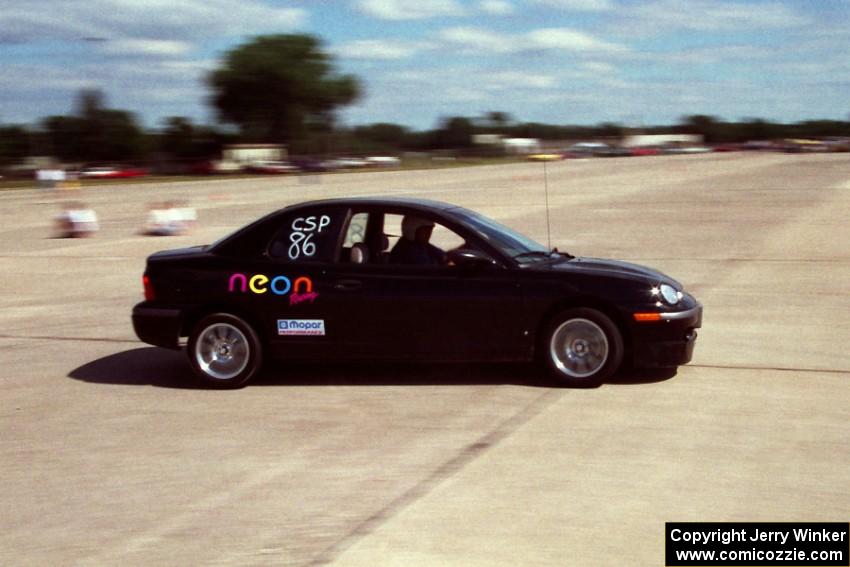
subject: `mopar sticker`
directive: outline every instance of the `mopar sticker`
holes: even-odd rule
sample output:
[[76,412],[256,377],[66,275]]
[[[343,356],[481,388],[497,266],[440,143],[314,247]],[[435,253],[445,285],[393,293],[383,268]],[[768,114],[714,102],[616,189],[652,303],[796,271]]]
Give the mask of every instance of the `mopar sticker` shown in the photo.
[[278,335],[285,336],[325,336],[325,329],[324,320],[289,319],[277,320]]

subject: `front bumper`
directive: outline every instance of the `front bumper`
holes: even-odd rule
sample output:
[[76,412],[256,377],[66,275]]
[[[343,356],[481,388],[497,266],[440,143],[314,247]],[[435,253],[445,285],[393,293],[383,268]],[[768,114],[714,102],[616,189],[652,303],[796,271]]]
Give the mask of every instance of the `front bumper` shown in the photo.
[[151,345],[174,349],[179,349],[179,337],[182,321],[181,310],[171,308],[151,307],[146,301],[135,305],[132,314],[133,329],[140,340]]
[[661,314],[661,321],[650,323],[644,323],[636,324],[633,328],[633,363],[635,367],[641,368],[664,367],[673,367],[685,364],[691,361],[696,340],[698,335],[697,329],[701,327],[703,307],[697,303],[694,307],[682,311],[665,313]]

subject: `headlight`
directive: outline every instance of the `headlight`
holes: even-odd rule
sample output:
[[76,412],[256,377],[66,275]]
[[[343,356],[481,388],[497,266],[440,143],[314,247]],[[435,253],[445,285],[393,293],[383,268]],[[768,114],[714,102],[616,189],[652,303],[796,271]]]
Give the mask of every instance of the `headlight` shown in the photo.
[[681,294],[675,290],[672,286],[665,284],[661,284],[659,287],[659,291],[663,299],[670,305],[675,305],[680,301]]

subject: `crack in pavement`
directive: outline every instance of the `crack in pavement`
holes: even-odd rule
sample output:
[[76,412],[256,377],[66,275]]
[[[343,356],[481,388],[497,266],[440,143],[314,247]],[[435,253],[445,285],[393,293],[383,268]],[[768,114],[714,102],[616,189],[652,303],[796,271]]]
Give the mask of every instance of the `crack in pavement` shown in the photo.
[[850,370],[838,369],[801,368],[761,366],[733,365],[703,364],[687,364],[688,367],[712,369],[739,370],[764,371],[794,372],[803,373],[817,373],[840,374],[850,374]]
[[391,501],[381,509],[359,523],[350,531],[311,560],[303,564],[303,567],[317,567],[331,563],[357,542],[370,534],[416,502],[429,494],[439,485],[460,471],[486,451],[496,445],[559,399],[565,393],[564,389],[550,389],[535,398],[521,410],[502,422],[494,429],[467,445],[454,456],[406,491]]
[[135,344],[141,342],[137,340],[113,338],[101,337],[78,337],[56,336],[46,335],[42,336],[38,335],[22,335],[0,334],[0,339],[35,340],[71,341],[72,342],[78,341],[85,342],[99,342],[120,343]]

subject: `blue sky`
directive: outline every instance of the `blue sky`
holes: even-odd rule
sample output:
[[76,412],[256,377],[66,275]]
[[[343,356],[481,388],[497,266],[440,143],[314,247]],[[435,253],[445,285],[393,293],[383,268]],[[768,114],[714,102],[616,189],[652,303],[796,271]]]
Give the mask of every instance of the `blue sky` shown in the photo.
[[703,113],[734,121],[754,117],[789,122],[821,118],[847,120],[850,113],[850,0],[239,0],[0,0],[0,124],[32,123],[47,115],[71,113],[75,94],[82,88],[95,87],[105,91],[109,106],[133,111],[146,126],[158,126],[164,117],[181,115],[206,124],[214,121],[203,79],[227,50],[258,34],[307,33],[318,35],[335,58],[339,71],[359,76],[366,96],[340,114],[345,124],[393,122],[419,129],[434,128],[442,117],[457,115],[476,117],[491,111],[507,112],[516,120],[556,124],[595,124],[609,120],[633,126],[676,123],[682,115]]

